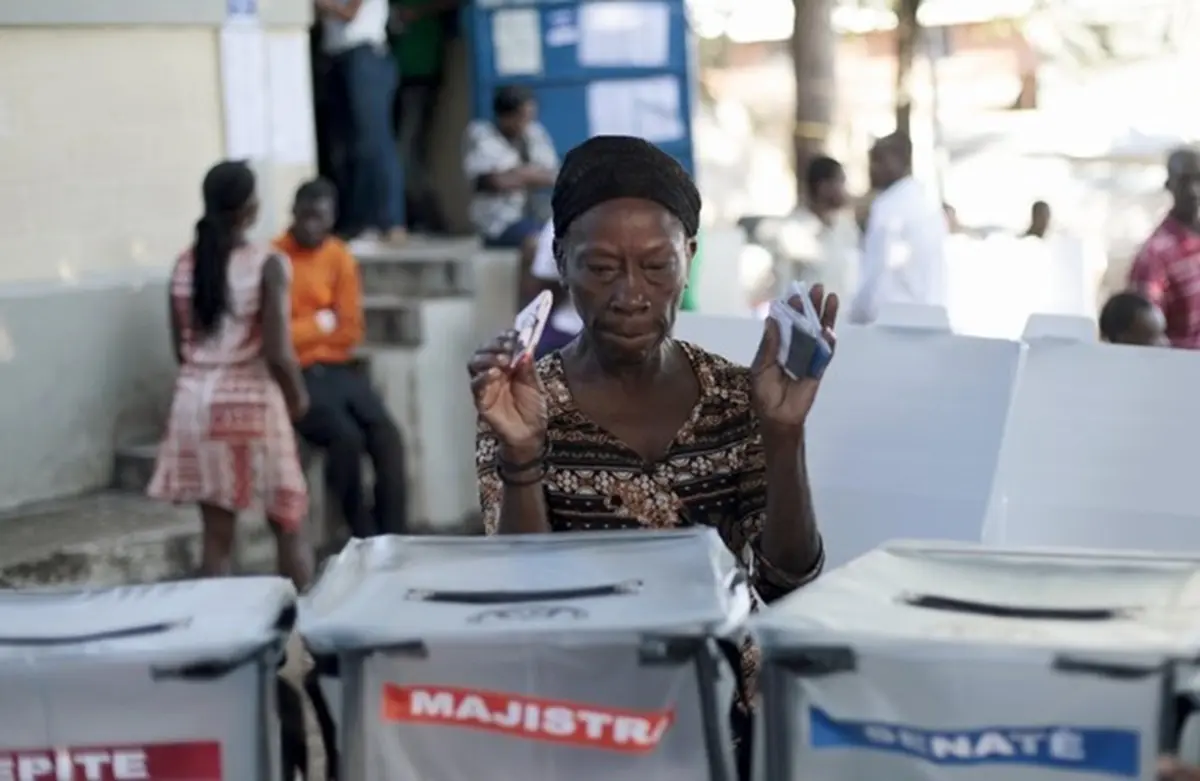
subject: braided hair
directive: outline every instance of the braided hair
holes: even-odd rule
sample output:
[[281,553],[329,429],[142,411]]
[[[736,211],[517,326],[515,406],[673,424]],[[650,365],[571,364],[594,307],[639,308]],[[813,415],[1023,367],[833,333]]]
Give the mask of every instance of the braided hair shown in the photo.
[[247,163],[236,161],[224,161],[213,167],[205,176],[202,187],[204,214],[196,224],[193,251],[193,271],[192,300],[193,328],[205,335],[213,335],[228,307],[227,294],[227,274],[229,261],[237,240],[238,224],[244,209],[253,199],[255,191],[255,177]]
[[682,165],[661,149],[644,139],[626,136],[596,136],[575,147],[566,154],[554,185],[551,204],[553,215],[556,257],[561,260],[561,242],[576,219],[599,203],[622,198],[639,198],[657,203],[679,219],[688,238],[694,238],[699,230],[701,199],[698,189]]

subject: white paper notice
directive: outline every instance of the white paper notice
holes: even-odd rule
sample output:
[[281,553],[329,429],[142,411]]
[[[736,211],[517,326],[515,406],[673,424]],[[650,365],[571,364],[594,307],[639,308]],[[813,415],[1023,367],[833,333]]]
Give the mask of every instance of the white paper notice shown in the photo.
[[640,79],[625,79],[594,82],[587,87],[587,108],[590,134],[595,135],[626,135],[640,137],[652,142],[661,143],[680,140],[686,135],[679,79],[673,75]]
[[540,12],[535,8],[495,10],[492,17],[492,34],[494,54],[494,71],[499,76],[522,76],[543,74],[543,66]]
[[555,48],[578,45],[579,41],[579,31],[576,10],[568,8],[548,11],[546,21],[545,43],[547,47]]
[[662,67],[668,63],[670,40],[670,10],[666,2],[636,2],[632,0],[606,0],[602,2],[587,2],[580,7],[578,57],[579,65],[589,67]]
[[258,15],[258,5],[257,0],[227,0],[227,19],[231,20],[236,19],[257,19]]
[[268,100],[266,47],[264,31],[257,24],[229,24],[222,28],[220,35],[221,76],[222,80],[226,157],[234,159],[261,159],[267,156],[270,146],[268,127]]
[[272,157],[278,162],[286,164],[309,165],[316,161],[311,76],[309,61],[309,43],[307,38],[298,34],[277,34],[269,40],[267,55],[267,69],[269,92],[269,114]]

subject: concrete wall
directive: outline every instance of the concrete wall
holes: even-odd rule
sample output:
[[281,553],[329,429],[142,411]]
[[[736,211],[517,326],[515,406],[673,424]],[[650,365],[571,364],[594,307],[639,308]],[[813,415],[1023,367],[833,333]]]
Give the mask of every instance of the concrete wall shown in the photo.
[[[114,445],[155,435],[169,403],[173,369],[167,345],[165,275],[174,257],[187,244],[200,208],[199,188],[204,171],[225,154],[218,32],[225,15],[226,0],[40,0],[27,3],[0,3],[0,214],[5,214],[0,247],[0,508],[99,487],[110,480]],[[285,166],[256,160],[264,209],[258,233],[267,237],[284,225],[285,208],[297,184],[312,173],[313,163]],[[270,36],[308,36],[309,0],[259,0],[260,17]],[[312,123],[311,112],[296,121]]]

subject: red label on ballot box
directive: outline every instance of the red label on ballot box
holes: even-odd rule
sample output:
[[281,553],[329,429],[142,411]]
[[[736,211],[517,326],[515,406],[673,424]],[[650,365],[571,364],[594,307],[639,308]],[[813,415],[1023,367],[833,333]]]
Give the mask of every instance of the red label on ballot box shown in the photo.
[[16,750],[0,748],[0,781],[221,781],[221,748],[219,742],[182,742],[135,745],[37,748]]
[[568,744],[579,747],[629,753],[647,753],[656,749],[674,720],[674,710],[635,711],[497,692],[441,686],[405,686],[386,684],[383,690],[383,721],[414,723],[476,729],[505,734],[517,738]]

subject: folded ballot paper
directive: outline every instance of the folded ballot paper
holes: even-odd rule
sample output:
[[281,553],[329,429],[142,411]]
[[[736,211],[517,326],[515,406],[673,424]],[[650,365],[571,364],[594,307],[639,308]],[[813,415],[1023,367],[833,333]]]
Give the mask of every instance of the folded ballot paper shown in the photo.
[[[819,379],[832,358],[832,348],[824,338],[820,317],[809,297],[809,287],[806,283],[794,282],[785,296],[771,302],[768,315],[779,324],[781,338],[778,359],[780,364],[792,379],[807,377]],[[788,303],[788,299],[796,297],[802,301],[802,309],[798,310]]]

